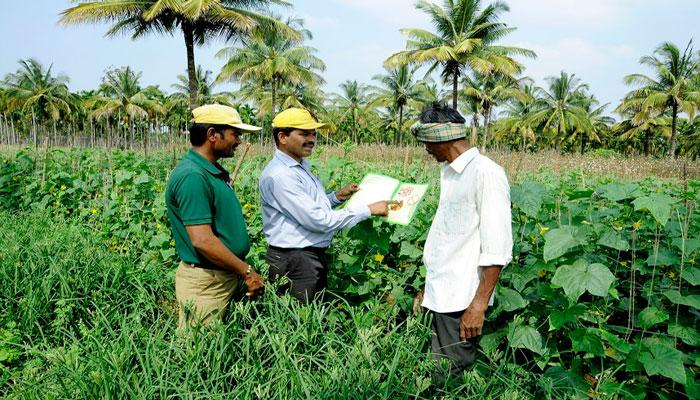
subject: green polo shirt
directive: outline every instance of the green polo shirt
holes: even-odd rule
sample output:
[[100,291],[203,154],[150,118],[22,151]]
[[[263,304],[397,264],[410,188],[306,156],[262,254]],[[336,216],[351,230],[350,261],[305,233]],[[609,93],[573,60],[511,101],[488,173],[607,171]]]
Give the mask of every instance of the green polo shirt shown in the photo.
[[172,172],[166,190],[166,205],[170,226],[174,237],[176,250],[180,259],[187,263],[197,264],[210,268],[221,269],[197,253],[187,232],[185,227],[189,225],[210,224],[214,233],[232,253],[242,259],[249,253],[250,242],[239,200],[230,185],[229,173],[219,165],[212,163],[191,148]]

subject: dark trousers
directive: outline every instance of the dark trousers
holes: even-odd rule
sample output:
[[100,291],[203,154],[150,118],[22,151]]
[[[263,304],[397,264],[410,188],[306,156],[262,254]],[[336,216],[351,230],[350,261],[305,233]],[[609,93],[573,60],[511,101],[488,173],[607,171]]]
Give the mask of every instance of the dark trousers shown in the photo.
[[283,294],[287,292],[300,301],[307,302],[315,299],[327,287],[328,261],[325,248],[319,248],[309,247],[301,249],[285,249],[269,246],[266,257],[270,266],[269,273],[269,280],[272,284],[279,280],[278,293]]
[[441,370],[440,373],[449,374],[453,377],[459,376],[463,371],[474,363],[476,356],[476,339],[472,338],[465,341],[460,340],[460,321],[463,311],[448,313],[441,313],[430,311],[432,318],[432,341],[431,345],[433,360],[449,359],[449,366],[447,371]]

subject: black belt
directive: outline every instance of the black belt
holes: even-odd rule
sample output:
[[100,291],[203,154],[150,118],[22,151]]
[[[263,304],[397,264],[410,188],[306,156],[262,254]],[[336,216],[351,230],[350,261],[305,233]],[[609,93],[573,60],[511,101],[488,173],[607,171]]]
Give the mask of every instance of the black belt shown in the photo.
[[325,253],[327,249],[327,247],[318,247],[310,246],[302,248],[283,248],[275,246],[269,245],[268,248],[272,250],[281,252],[302,251],[309,251],[317,253]]

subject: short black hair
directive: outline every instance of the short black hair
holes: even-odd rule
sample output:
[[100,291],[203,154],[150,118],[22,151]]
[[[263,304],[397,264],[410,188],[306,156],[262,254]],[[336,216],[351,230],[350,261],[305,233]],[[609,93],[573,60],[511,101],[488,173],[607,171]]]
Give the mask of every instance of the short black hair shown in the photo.
[[223,135],[226,129],[234,128],[228,125],[219,124],[199,123],[193,123],[189,129],[190,143],[194,146],[201,146],[205,142],[207,137],[207,133],[210,128],[213,128],[215,132],[219,132]]
[[273,127],[272,130],[273,137],[275,142],[275,144],[278,148],[279,144],[279,140],[278,135],[279,133],[283,133],[285,136],[289,136],[293,130],[297,129],[298,128],[282,127]]
[[459,123],[464,124],[466,121],[464,117],[455,109],[442,102],[432,102],[425,106],[422,111],[419,118],[421,123],[425,124],[430,123]]

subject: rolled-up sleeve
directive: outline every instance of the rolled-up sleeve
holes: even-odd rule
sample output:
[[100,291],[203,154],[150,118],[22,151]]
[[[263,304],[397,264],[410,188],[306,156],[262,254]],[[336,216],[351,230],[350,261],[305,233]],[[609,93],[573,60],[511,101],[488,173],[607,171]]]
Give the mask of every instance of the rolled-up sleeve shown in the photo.
[[506,175],[501,168],[491,168],[479,172],[477,180],[477,188],[476,203],[479,216],[480,252],[478,266],[506,266],[512,259],[512,251],[513,245],[510,194],[510,190]]
[[333,232],[345,228],[349,228],[370,217],[370,209],[366,206],[340,210],[333,210],[328,205],[317,202],[308,194],[308,190],[297,180],[282,176],[277,176],[266,179],[261,185],[261,189],[273,196],[280,209],[290,218],[309,231],[320,233]]

